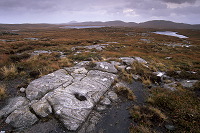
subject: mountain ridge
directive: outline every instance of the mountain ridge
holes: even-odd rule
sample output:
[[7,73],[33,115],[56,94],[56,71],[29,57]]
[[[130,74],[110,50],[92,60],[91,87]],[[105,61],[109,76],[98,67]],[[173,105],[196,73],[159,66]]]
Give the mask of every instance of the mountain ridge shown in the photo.
[[85,22],[80,22],[72,23],[68,23],[68,25],[88,25],[105,26],[111,26],[128,27],[132,27],[147,28],[151,28],[168,29],[200,29],[200,24],[193,24],[179,23],[171,21],[161,20],[153,20],[140,23],[130,22],[126,22],[118,20],[114,20],[116,21],[108,21],[104,22],[98,21],[91,22],[93,21]]
[[0,22],[0,28],[4,28],[9,26],[13,27],[11,26],[25,27],[23,26],[30,27],[49,27],[66,26],[100,26],[117,27],[127,27],[144,28],[149,28],[166,29],[195,29],[200,30],[200,24],[193,24],[179,23],[171,21],[163,20],[153,20],[139,23],[131,22],[125,22],[120,20],[117,20],[113,21],[108,21],[104,22],[100,21],[93,21],[81,22],[73,21],[66,23],[54,24],[42,23],[38,23],[32,24],[34,23],[15,24],[1,24]]

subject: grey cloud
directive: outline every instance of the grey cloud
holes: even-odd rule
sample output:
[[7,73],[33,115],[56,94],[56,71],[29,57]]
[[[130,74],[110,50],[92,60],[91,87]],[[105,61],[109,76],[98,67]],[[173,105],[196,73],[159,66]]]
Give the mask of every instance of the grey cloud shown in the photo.
[[[152,18],[170,18],[170,14],[177,14],[181,16],[187,16],[196,14],[197,16],[200,11],[200,0],[0,0],[0,18],[6,18],[10,21],[13,18],[19,17],[25,20],[28,20],[27,16],[31,18],[31,20],[40,21],[38,20],[47,21],[52,17],[51,20],[62,21],[66,20],[67,21],[72,21],[69,19],[85,21],[90,19],[93,20],[96,18],[100,21],[101,19],[104,21],[110,19],[117,19],[133,21],[138,17],[146,19],[147,18],[151,19]],[[169,3],[181,4],[180,6],[175,8],[168,8]],[[133,10],[133,14],[131,17],[131,12],[123,12],[127,10]],[[190,3],[183,6],[181,6],[182,2],[183,3]],[[46,18],[43,16],[49,16]],[[196,19],[198,18],[193,18]]]
[[199,15],[200,11],[200,6],[194,6],[196,7],[190,6],[189,7],[179,8],[174,9],[174,12],[178,14],[181,14],[186,16],[191,14],[196,15],[194,14]]
[[189,3],[195,3],[197,1],[195,0],[163,0],[161,1],[167,2],[179,4],[186,3],[186,2]]

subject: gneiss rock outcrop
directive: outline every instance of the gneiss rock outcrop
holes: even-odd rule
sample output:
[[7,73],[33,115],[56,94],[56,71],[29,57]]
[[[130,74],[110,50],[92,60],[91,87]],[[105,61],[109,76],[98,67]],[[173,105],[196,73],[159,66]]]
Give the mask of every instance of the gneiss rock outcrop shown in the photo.
[[[117,70],[113,64],[106,62],[97,62],[92,65],[94,65],[93,70],[87,69],[91,64],[91,62],[84,61],[86,62],[79,62],[76,66],[58,70],[54,72],[44,76],[31,82],[26,89],[26,97],[17,97],[10,100],[7,106],[0,110],[0,118],[6,118],[5,122],[11,125],[15,128],[25,128],[30,126],[37,122],[41,117],[46,117],[50,114],[52,114],[61,121],[64,126],[69,130],[76,130],[85,122],[95,106],[102,96],[107,92],[116,77]],[[111,95],[111,100],[115,98],[114,94]]]
[[[96,124],[101,116],[101,111],[105,110],[109,106],[114,102],[118,101],[118,96],[112,89],[112,84],[117,77],[118,70],[123,69],[128,71],[133,68],[129,67],[135,62],[138,62],[144,65],[148,68],[148,63],[143,59],[139,57],[122,57],[120,62],[113,61],[107,62],[98,62],[84,61],[80,62],[73,67],[69,67],[61,69],[37,79],[32,81],[27,88],[23,88],[23,93],[25,89],[26,97],[19,96],[8,100],[8,104],[0,110],[0,119],[4,119],[6,123],[7,123],[15,128],[25,130],[24,128],[36,126],[42,118],[48,117],[50,114],[63,125],[66,129],[80,133],[90,132],[94,130]],[[193,86],[198,80],[180,80],[176,83],[174,78],[167,76],[165,72],[153,72],[153,74],[160,78],[161,83],[155,85],[157,85],[170,90],[175,91],[178,84],[181,84],[185,88],[189,88]],[[139,75],[132,75],[132,78],[136,80],[140,79],[142,77]],[[119,83],[115,85],[116,87]]]

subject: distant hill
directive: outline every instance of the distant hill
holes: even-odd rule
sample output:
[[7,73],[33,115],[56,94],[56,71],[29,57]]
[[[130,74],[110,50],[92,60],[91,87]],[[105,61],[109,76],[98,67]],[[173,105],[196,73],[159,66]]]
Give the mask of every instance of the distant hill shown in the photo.
[[151,28],[168,29],[200,29],[200,24],[193,25],[189,24],[182,23],[178,23],[170,21],[160,20],[154,20],[141,23],[129,22],[125,22],[117,20],[118,21],[114,21],[100,22],[101,21],[95,22],[83,22],[69,23],[69,25],[88,25],[105,26],[115,26],[132,27],[147,28]]
[[192,25],[193,24],[178,23],[170,21],[160,20],[154,20],[141,23],[130,22],[126,22],[118,20],[114,21],[110,21],[104,22],[99,21],[91,22],[82,22],[72,21],[68,23],[56,24],[47,24],[43,23],[39,24],[0,24],[0,29],[7,29],[22,28],[20,29],[29,28],[49,28],[57,28],[63,26],[67,26],[71,25],[76,26],[106,26],[123,27],[130,27],[147,28],[151,28],[168,29],[196,29],[200,30],[200,24]]
[[171,29],[200,29],[200,25],[194,25],[182,23],[176,23],[171,21],[159,20],[152,20],[154,21],[149,21],[141,23],[138,24],[138,27],[147,28],[157,28],[164,29],[162,28]]
[[132,26],[137,26],[138,24],[134,22],[125,22],[118,20],[116,21],[111,21],[103,22],[99,21],[93,22],[84,22],[76,23],[78,22],[74,23],[69,23],[69,25],[88,25],[103,26],[121,26],[125,27]]

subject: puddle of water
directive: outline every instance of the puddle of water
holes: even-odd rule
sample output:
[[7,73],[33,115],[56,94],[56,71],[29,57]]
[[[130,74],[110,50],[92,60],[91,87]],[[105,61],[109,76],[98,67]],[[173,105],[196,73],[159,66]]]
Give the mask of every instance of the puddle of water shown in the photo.
[[130,89],[132,89],[137,98],[135,102],[134,101],[130,101],[123,98],[122,97],[120,102],[113,105],[105,111],[103,116],[99,122],[96,126],[96,132],[111,133],[127,133],[129,132],[129,128],[132,123],[131,117],[129,113],[129,108],[133,106],[134,105],[142,105],[144,104],[147,97],[147,91],[144,87],[141,82],[136,81],[129,85]]
[[180,38],[189,38],[183,35],[177,34],[177,32],[167,31],[162,31],[160,32],[154,32],[152,33],[164,35],[173,36]]
[[61,27],[59,28],[70,29],[78,29],[91,28],[101,28],[106,26],[63,26],[65,27]]

